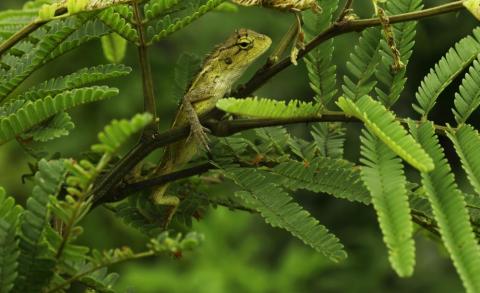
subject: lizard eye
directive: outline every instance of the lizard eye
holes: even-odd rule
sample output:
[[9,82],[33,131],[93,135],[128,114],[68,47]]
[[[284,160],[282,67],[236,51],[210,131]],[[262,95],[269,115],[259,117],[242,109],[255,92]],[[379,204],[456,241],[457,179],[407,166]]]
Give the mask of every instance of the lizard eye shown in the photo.
[[248,38],[244,37],[240,39],[239,39],[237,43],[240,48],[245,50],[249,49],[253,46],[253,42]]

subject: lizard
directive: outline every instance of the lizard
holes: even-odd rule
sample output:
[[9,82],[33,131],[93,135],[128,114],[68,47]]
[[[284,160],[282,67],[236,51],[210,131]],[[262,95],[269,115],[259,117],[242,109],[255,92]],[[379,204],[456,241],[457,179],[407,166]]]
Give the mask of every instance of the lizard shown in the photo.
[[[239,29],[218,46],[206,57],[200,70],[191,83],[182,99],[171,127],[190,125],[190,136],[186,139],[175,143],[167,147],[160,163],[154,172],[154,176],[160,176],[178,170],[194,157],[201,148],[208,150],[208,138],[204,128],[200,122],[199,116],[209,112],[214,109],[217,101],[230,92],[232,86],[241,76],[245,70],[271,46],[271,40],[268,36],[246,29]],[[165,228],[169,224],[180,202],[179,197],[166,195],[168,184],[156,187],[153,191],[151,197],[154,204],[172,206],[165,220]]]
[[[242,6],[259,6],[284,11],[293,12],[296,18],[296,22],[294,26],[287,34],[281,43],[288,43],[293,40],[293,46],[291,50],[290,57],[292,64],[297,65],[297,57],[300,50],[305,50],[304,37],[304,33],[302,27],[303,23],[301,13],[302,11],[310,9],[315,13],[320,13],[322,9],[316,0],[231,0],[235,3]],[[271,57],[271,62],[275,63],[281,54],[284,48],[278,48]]]

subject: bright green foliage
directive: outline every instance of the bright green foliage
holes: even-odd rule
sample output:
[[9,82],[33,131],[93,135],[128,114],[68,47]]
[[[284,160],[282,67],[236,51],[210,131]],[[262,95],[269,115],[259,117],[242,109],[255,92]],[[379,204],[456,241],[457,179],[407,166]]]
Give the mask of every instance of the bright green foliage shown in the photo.
[[278,183],[289,189],[295,191],[299,189],[305,189],[317,193],[326,193],[342,199],[346,199],[350,201],[359,202],[366,204],[370,204],[370,196],[368,190],[366,190],[361,180],[359,170],[355,168],[353,164],[345,160],[334,159],[326,157],[318,157],[308,162],[300,162],[292,160],[280,163],[269,171],[273,174],[280,177],[281,181]]
[[30,23],[36,18],[37,14],[37,10],[29,9],[25,9],[23,10],[6,10],[0,12],[0,40],[2,36],[3,37],[7,38],[25,26]]
[[268,181],[260,172],[250,169],[233,168],[225,170],[227,177],[231,178],[235,183],[244,190],[234,193],[243,199],[252,207],[260,212],[265,221],[274,227],[279,227],[285,229],[301,240],[326,256],[333,261],[337,262],[345,259],[347,255],[337,237],[331,233],[299,205],[293,202],[291,197],[286,192],[276,185]]
[[130,73],[132,69],[122,64],[108,64],[104,65],[100,65],[88,68],[84,68],[78,71],[68,75],[55,78],[46,81],[38,85],[33,87],[28,91],[19,96],[18,99],[33,100],[45,97],[49,95],[53,96],[62,92],[65,91],[86,86],[95,83],[118,77],[124,76]]
[[[307,67],[310,86],[315,93],[315,100],[326,108],[333,99],[337,93],[336,78],[336,65],[332,64],[332,58],[334,50],[333,39],[330,39],[310,52],[305,60]],[[338,0],[334,1],[330,1],[321,4],[323,12],[320,14],[309,13],[305,19],[307,31],[312,30],[314,34],[320,33],[328,28],[331,24],[334,13],[338,6]]]
[[147,125],[152,122],[152,118],[153,118],[151,114],[146,113],[144,114],[138,114],[130,120],[115,120],[111,122],[108,126],[106,126],[103,132],[99,133],[98,137],[100,144],[92,146],[92,150],[96,152],[111,154],[115,153],[119,147],[123,145],[128,138],[133,134],[143,129]]
[[473,233],[465,201],[455,182],[454,176],[442,150],[432,124],[429,121],[418,127],[411,123],[410,128],[414,136],[417,140],[433,159],[435,164],[435,168],[431,173],[422,172],[422,183],[432,207],[436,222],[437,222],[443,242],[449,253],[468,293],[469,292],[480,292],[480,249]]
[[371,92],[376,85],[377,81],[371,78],[375,75],[376,69],[381,59],[380,49],[381,47],[382,31],[378,26],[364,30],[362,33],[359,40],[359,44],[355,47],[354,52],[350,54],[350,61],[347,62],[347,67],[353,77],[344,76],[344,84],[342,87],[345,97],[354,101]]
[[174,7],[179,4],[180,0],[151,0],[146,3],[144,7],[144,11],[146,19],[146,21],[148,21],[163,15]]
[[46,121],[46,123],[37,126],[32,129],[26,133],[22,135],[22,139],[31,137],[35,141],[44,142],[64,136],[68,135],[69,133],[75,126],[70,115],[65,112],[61,112],[50,119]]
[[424,172],[431,171],[434,167],[432,160],[421,147],[407,132],[395,118],[394,114],[388,110],[378,102],[367,96],[362,96],[357,102],[341,97],[337,103],[340,108],[347,114],[355,117],[363,121],[369,130],[377,136],[393,151],[403,159],[417,169]]
[[232,98],[222,99],[217,102],[217,108],[218,108],[228,113],[245,116],[267,118],[286,118],[315,117],[320,117],[319,107],[310,102],[304,102],[296,100],[291,100],[287,103],[284,101],[280,101],[269,99],[253,97],[255,98],[238,99]]
[[344,147],[345,137],[345,128],[341,124],[337,123],[320,123],[313,125],[311,133],[314,140],[316,146],[322,156],[334,158],[343,158]]
[[[382,59],[375,74],[380,84],[374,89],[378,95],[378,99],[389,109],[398,99],[405,86],[407,78],[405,77],[406,67],[397,72],[392,72],[391,64],[393,63],[392,52],[383,38],[382,43]],[[415,43],[416,29],[417,22],[404,22],[392,25],[395,37],[396,47],[399,51],[402,63],[406,66],[412,54],[412,50]],[[386,1],[386,11],[388,15],[395,15],[420,10],[423,6],[421,0],[396,0],[396,1]]]
[[361,173],[363,181],[370,192],[372,199],[373,207],[375,208],[380,226],[384,237],[384,241],[389,251],[389,259],[393,269],[402,277],[412,276],[415,262],[415,250],[413,238],[413,225],[411,217],[406,186],[407,182],[403,169],[402,163],[395,153],[376,137],[367,131],[363,131],[361,139],[362,144],[361,149],[362,161]]
[[458,124],[464,124],[471,115],[480,105],[480,64],[478,60],[475,60],[470,68],[468,73],[465,76],[459,89],[459,92],[455,94],[455,101],[454,99],[455,108],[453,111],[455,119]]
[[17,60],[12,68],[6,72],[0,72],[2,79],[0,82],[0,103],[27,78],[31,74],[42,65],[44,61],[54,49],[85,22],[78,18],[71,18],[64,21],[59,21],[52,23],[49,33],[45,36],[42,39],[31,54],[26,54]]
[[121,36],[116,33],[112,33],[101,38],[102,46],[104,55],[109,62],[114,63],[118,63],[122,62],[125,57],[126,53],[127,45],[127,41]]
[[45,229],[49,225],[48,210],[49,196],[56,196],[60,190],[61,185],[63,181],[65,173],[64,163],[61,161],[55,161],[49,162],[45,160],[41,160],[38,165],[39,170],[35,176],[36,185],[32,191],[32,195],[27,201],[26,209],[21,218],[21,229],[19,265],[18,272],[19,274],[16,281],[14,291],[17,292],[40,292],[42,287],[47,284],[53,273],[52,269],[56,265],[52,254],[47,247],[44,238]]
[[100,38],[105,35],[109,34],[111,31],[103,22],[96,18],[92,18],[91,16],[85,16],[87,20],[76,30],[61,43],[58,46],[55,50],[53,50],[46,61],[47,62],[60,56],[86,43]]
[[138,43],[139,39],[138,33],[134,26],[118,12],[113,8],[109,8],[99,13],[98,18],[114,31],[127,40],[133,43]]
[[34,101],[29,101],[14,113],[8,116],[0,118],[0,143],[4,143],[18,135],[30,129],[39,123],[52,116],[63,111],[88,103],[102,100],[118,94],[118,90],[114,88],[94,86],[96,87],[82,88],[63,92],[54,97],[48,96],[46,98]]
[[435,105],[437,99],[447,86],[460,74],[467,68],[480,53],[480,28],[476,28],[473,32],[474,37],[470,36],[465,37],[457,43],[447,53],[435,66],[425,78],[422,82],[416,94],[417,104],[413,105],[414,109],[425,118]]
[[455,131],[447,133],[448,136],[452,141],[454,143],[455,149],[461,160],[462,166],[467,174],[469,181],[474,188],[476,193],[480,195],[480,159],[478,151],[480,147],[480,136],[477,130],[472,127],[472,126],[465,124]]
[[226,0],[209,0],[203,5],[202,5],[192,13],[182,18],[174,20],[173,22],[170,22],[168,17],[164,18],[163,21],[158,24],[155,29],[152,26],[148,27],[149,34],[153,36],[150,42],[157,42],[162,39],[175,32],[185,27],[193,22],[225,1]]
[[16,234],[19,216],[23,210],[21,207],[15,204],[15,200],[11,197],[7,196],[5,190],[0,187],[0,292],[9,292],[12,288],[17,277],[17,270],[18,264],[17,260],[19,255],[18,241],[16,238]]

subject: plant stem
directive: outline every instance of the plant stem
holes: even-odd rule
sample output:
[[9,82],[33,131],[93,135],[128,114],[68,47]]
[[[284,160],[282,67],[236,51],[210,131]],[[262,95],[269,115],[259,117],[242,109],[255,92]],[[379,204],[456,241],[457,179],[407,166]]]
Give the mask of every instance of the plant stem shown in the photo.
[[148,48],[145,34],[145,30],[143,22],[143,17],[140,11],[139,5],[136,1],[132,3],[137,30],[139,37],[138,51],[139,55],[139,63],[141,68],[142,76],[143,91],[144,101],[144,108],[145,112],[152,114],[153,118],[153,122],[147,127],[145,129],[142,135],[142,138],[150,137],[159,131],[158,126],[156,106],[156,102],[153,83],[153,79],[151,67],[148,56]]

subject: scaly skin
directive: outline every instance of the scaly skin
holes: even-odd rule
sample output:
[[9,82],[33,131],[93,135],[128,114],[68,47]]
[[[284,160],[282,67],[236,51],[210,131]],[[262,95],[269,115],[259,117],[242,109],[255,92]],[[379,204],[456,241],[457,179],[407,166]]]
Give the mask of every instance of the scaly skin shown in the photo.
[[[155,173],[156,177],[182,168],[201,148],[208,149],[208,140],[203,127],[200,123],[198,116],[213,110],[218,100],[222,98],[230,91],[232,86],[249,66],[268,49],[271,44],[271,39],[267,36],[245,29],[240,29],[233,34],[223,43],[216,47],[212,53],[206,58],[201,70],[194,79],[184,97],[175,117],[172,127],[182,126],[190,124],[191,128],[191,135],[194,139],[189,138],[171,145],[167,148],[161,163]],[[173,206],[164,223],[167,227],[179,203],[179,199],[174,196],[165,196],[168,184],[156,188],[153,193],[152,198],[155,204]]]

